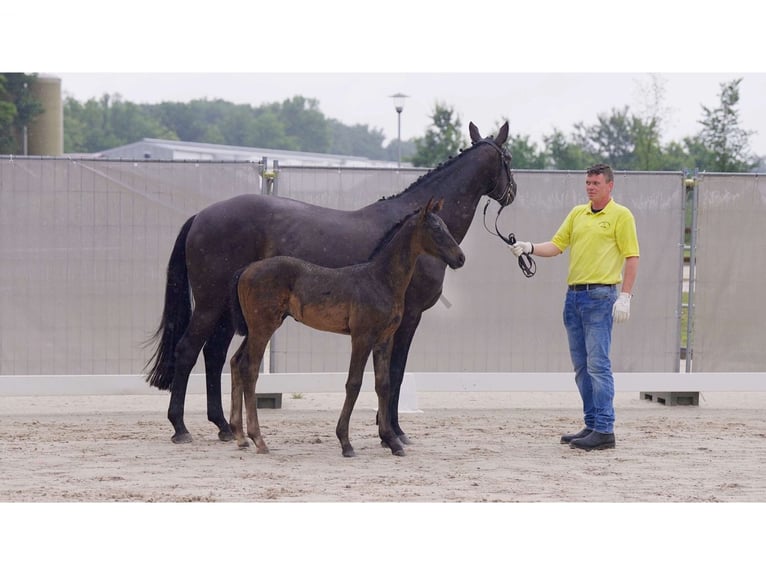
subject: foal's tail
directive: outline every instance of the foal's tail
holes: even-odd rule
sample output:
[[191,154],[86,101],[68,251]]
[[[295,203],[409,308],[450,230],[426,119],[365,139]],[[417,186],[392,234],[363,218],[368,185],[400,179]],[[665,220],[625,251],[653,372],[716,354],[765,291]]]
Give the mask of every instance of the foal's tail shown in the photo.
[[248,332],[247,324],[244,317],[239,300],[238,291],[238,287],[239,279],[246,268],[242,268],[236,271],[231,282],[229,294],[230,310],[231,319],[235,330],[238,335],[247,336]]
[[147,341],[147,345],[159,340],[156,350],[145,366],[145,370],[152,363],[146,378],[150,385],[166,391],[171,388],[175,369],[175,348],[189,325],[192,309],[191,297],[186,262],[186,240],[195,215],[185,222],[178,235],[168,263],[164,307],[160,324],[157,330]]

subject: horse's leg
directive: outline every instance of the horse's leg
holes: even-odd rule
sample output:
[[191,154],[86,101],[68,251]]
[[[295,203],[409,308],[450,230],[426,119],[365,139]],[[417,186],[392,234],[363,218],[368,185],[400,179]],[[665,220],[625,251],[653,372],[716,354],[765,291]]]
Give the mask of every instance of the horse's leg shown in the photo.
[[364,369],[372,347],[372,343],[368,337],[352,337],[352,349],[348,376],[345,387],[346,397],[336,428],[336,434],[341,444],[343,457],[355,457],[355,452],[349,440],[349,429],[350,417],[362,386]]
[[391,387],[389,376],[389,370],[393,341],[391,337],[385,342],[376,346],[373,351],[373,357],[375,377],[375,389],[378,397],[379,427],[379,435],[383,443],[389,446],[393,454],[399,456],[404,456],[405,452],[402,443],[393,430],[390,424],[391,417],[389,412]]
[[229,424],[226,420],[223,410],[221,394],[221,376],[228,349],[234,334],[234,329],[228,312],[224,312],[220,318],[212,335],[207,341],[203,349],[205,363],[206,379],[207,412],[208,420],[216,425],[219,430],[218,436],[221,441],[232,441],[233,435]]
[[205,342],[215,328],[216,314],[208,312],[201,312],[199,305],[193,313],[188,328],[177,344],[175,350],[175,366],[173,380],[171,384],[171,396],[168,411],[168,418],[174,428],[175,432],[171,440],[175,443],[184,443],[191,442],[192,438],[183,421],[185,397],[188,385],[188,379]]
[[273,330],[269,332],[249,333],[247,340],[247,359],[242,366],[242,370],[246,373],[244,379],[243,391],[247,418],[247,434],[254,442],[257,454],[268,454],[269,450],[261,434],[257,412],[257,401],[255,389],[263,356]]
[[422,316],[421,312],[408,315],[406,311],[402,321],[394,336],[389,368],[390,394],[388,413],[391,429],[403,444],[411,444],[410,440],[399,425],[398,412],[399,398],[409,352],[414,335]]
[[247,339],[245,339],[240,346],[230,361],[231,375],[231,396],[230,427],[239,447],[244,448],[250,446],[244,434],[242,411],[243,401],[243,390],[244,380],[247,375],[244,367],[247,361]]

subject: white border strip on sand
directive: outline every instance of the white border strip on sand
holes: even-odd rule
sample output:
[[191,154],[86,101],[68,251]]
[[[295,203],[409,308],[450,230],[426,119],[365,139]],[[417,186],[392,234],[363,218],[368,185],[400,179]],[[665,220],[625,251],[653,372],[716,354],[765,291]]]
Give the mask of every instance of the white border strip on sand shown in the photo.
[[[535,392],[575,391],[573,373],[554,373],[414,372],[405,374],[405,385],[409,391],[438,392],[485,391],[498,392]],[[149,394],[158,391],[149,386],[142,375],[0,375],[0,396],[75,395],[124,395]],[[616,391],[655,392],[751,392],[766,391],[766,372],[672,373],[652,372],[632,373],[615,373]],[[335,372],[331,373],[294,373],[260,374],[257,386],[258,393],[279,393],[344,392],[346,373]],[[205,393],[204,375],[195,374],[190,377],[188,393]],[[374,374],[366,371],[362,390],[374,391]],[[230,376],[225,373],[222,377],[222,389],[225,394],[230,389]]]

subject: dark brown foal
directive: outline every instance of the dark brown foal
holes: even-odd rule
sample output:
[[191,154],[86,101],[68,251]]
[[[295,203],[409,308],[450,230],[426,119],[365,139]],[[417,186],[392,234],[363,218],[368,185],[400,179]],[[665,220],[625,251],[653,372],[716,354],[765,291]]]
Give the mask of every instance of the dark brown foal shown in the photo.
[[234,317],[238,324],[238,332],[247,336],[231,360],[232,385],[230,423],[238,445],[243,448],[250,444],[244,434],[242,418],[243,396],[247,415],[247,434],[255,443],[258,453],[267,453],[268,449],[260,431],[257,414],[255,388],[262,359],[268,342],[287,316],[316,329],[351,336],[352,349],[344,403],[336,429],[343,456],[352,457],[355,453],[348,436],[350,417],[361,388],[365,366],[371,352],[373,357],[378,408],[379,436],[395,455],[404,455],[404,447],[391,426],[389,414],[391,389],[389,371],[394,335],[401,322],[406,291],[414,272],[417,259],[422,254],[434,255],[455,270],[465,263],[464,253],[436,212],[440,210],[444,200],[432,202],[403,219],[382,242],[368,262],[339,268],[326,268],[289,256],[278,256],[255,262],[244,269],[236,283],[236,296],[232,296]]

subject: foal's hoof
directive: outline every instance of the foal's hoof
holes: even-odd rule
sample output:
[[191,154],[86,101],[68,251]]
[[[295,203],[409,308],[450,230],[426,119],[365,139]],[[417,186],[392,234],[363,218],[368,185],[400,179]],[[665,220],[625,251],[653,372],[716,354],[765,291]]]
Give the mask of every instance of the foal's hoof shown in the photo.
[[173,443],[177,444],[190,443],[192,442],[192,436],[188,431],[183,433],[177,433],[173,435],[171,439]]
[[219,431],[218,433],[218,437],[220,441],[225,442],[229,442],[235,439],[234,434],[230,431]]

